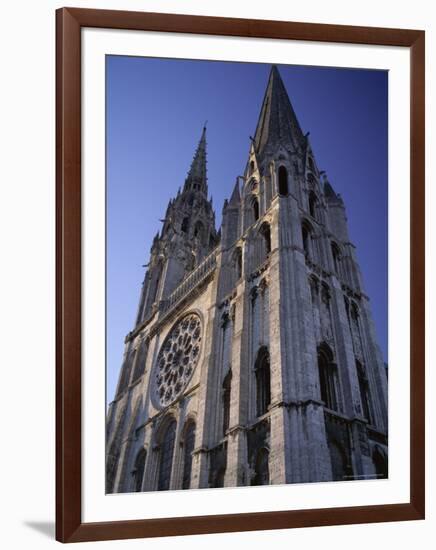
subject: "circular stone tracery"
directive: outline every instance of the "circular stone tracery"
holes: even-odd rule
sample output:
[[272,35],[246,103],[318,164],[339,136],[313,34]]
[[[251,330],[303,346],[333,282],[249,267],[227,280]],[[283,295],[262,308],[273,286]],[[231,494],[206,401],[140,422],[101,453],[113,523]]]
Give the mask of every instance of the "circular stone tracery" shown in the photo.
[[200,317],[196,313],[191,313],[182,318],[171,330],[167,336],[162,346],[158,356],[155,372],[155,378],[158,400],[162,406],[166,406],[173,402],[182,392],[186,387],[190,379],[199,358],[202,334]]

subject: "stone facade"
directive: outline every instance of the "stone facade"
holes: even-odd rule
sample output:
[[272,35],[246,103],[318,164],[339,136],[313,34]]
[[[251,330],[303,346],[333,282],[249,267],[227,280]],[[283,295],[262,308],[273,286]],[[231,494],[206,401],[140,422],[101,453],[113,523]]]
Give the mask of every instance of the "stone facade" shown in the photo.
[[273,66],[243,178],[238,178],[231,198],[224,204],[221,230],[216,232],[213,207],[208,197],[206,166],[206,133],[204,129],[184,186],[168,205],[162,231],[155,236],[140,298],[135,327],[126,337],[124,358],[114,401],[110,404],[107,420],[107,493],[360,479],[387,477],[387,378],[353,245],[349,240],[344,202],[317,166],[308,136],[303,134],[278,71]]

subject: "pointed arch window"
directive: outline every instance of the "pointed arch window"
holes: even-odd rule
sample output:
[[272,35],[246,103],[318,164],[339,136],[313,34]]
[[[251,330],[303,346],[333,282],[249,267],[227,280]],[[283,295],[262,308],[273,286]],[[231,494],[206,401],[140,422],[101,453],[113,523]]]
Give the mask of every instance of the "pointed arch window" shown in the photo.
[[133,473],[134,479],[134,491],[139,493],[142,489],[142,486],[145,468],[146,457],[147,455],[146,451],[143,447],[138,453],[135,460],[135,464]]
[[312,227],[308,221],[304,220],[302,224],[302,237],[303,247],[306,258],[312,259],[312,241],[313,231]]
[[356,361],[356,365],[359,387],[362,406],[362,414],[368,421],[371,425],[372,420],[371,407],[369,389],[369,385],[365,370],[362,364],[358,361]]
[[325,404],[326,407],[332,410],[337,410],[338,406],[336,380],[336,367],[333,362],[333,355],[328,345],[324,344],[318,348],[318,368],[319,374],[321,399]]
[[258,351],[255,363],[256,387],[256,411],[258,417],[264,415],[268,410],[271,400],[270,373],[270,359],[268,349],[263,345]]
[[278,172],[278,182],[279,194],[282,196],[287,196],[288,194],[288,173],[285,167],[284,166],[280,166]]
[[189,228],[189,218],[187,217],[185,217],[182,222],[181,229],[183,232],[187,233]]
[[173,418],[167,427],[163,436],[160,448],[159,466],[158,489],[159,491],[164,490],[168,490],[170,486],[172,468],[176,428],[176,422]]
[[334,242],[333,243],[332,241],[331,246],[333,261],[334,270],[336,274],[340,275],[340,262],[341,258],[339,246]]
[[135,363],[134,371],[132,377],[132,382],[136,381],[139,378],[144,374],[145,370],[147,356],[148,348],[148,344],[144,339],[139,345],[139,351],[136,358]]
[[318,304],[319,280],[316,277],[312,275],[312,276],[309,277],[309,282],[311,293],[311,298],[313,306]]
[[356,324],[357,328],[358,328],[359,311],[357,305],[353,302],[352,301],[351,308],[351,318],[354,324]]
[[203,242],[204,238],[204,229],[203,224],[199,221],[198,221],[195,226],[194,231],[194,237],[199,238],[197,239],[201,242]]
[[254,486],[269,485],[269,452],[266,448],[262,448],[257,452],[256,460],[254,466],[255,471],[254,476],[251,481],[251,485]]
[[223,436],[225,436],[229,428],[230,422],[230,415],[231,393],[231,384],[232,374],[230,370],[225,377],[223,383],[222,389],[223,415]]
[[311,217],[316,218],[317,202],[317,197],[314,191],[310,191],[309,194],[309,200],[308,198],[309,206],[309,212],[311,216]]
[[260,229],[260,233],[262,236],[264,240],[265,249],[265,253],[268,254],[271,252],[271,236],[270,225],[267,223],[263,223]]
[[192,454],[194,449],[195,441],[195,423],[191,419],[185,428],[184,443],[184,457],[183,472],[183,476],[182,489],[189,489],[191,483],[192,461]]
[[253,213],[254,221],[257,221],[259,218],[259,203],[257,197],[254,197],[252,200],[252,209]]
[[255,164],[253,160],[250,161],[249,169],[249,173],[251,174],[253,173],[255,168]]
[[236,280],[239,280],[242,276],[242,251],[241,247],[237,247],[235,250],[234,257],[234,263],[236,275]]

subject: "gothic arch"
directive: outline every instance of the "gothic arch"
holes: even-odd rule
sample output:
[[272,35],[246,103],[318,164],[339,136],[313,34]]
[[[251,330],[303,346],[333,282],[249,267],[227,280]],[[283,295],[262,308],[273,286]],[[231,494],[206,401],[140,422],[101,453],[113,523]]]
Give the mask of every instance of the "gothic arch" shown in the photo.
[[328,304],[330,300],[331,297],[330,288],[328,284],[324,282],[322,282],[321,285],[321,296],[323,301]]
[[320,386],[320,393],[321,399],[325,404],[328,409],[337,410],[338,406],[338,396],[337,379],[336,366],[333,362],[333,353],[330,347],[327,343],[323,342],[318,348],[317,357]]
[[144,476],[147,453],[146,448],[142,447],[137,454],[135,459],[134,468],[132,472],[134,485],[133,486],[134,492],[139,492],[142,490],[143,478]]
[[235,249],[232,256],[232,260],[234,272],[235,272],[236,280],[237,282],[242,276],[242,266],[243,268],[242,260],[243,262],[242,253],[242,248],[239,246],[235,248]]
[[264,248],[265,256],[267,256],[271,251],[271,231],[270,226],[268,222],[264,222],[259,229],[259,234],[262,236],[264,244]]
[[156,435],[156,440],[158,443],[158,467],[157,490],[168,490],[170,487],[173,467],[177,422],[173,415],[166,415],[157,430]]
[[257,196],[253,195],[251,199],[251,207],[254,221],[256,221],[258,220],[260,216],[259,203]]
[[288,172],[285,166],[281,165],[278,170],[278,189],[279,195],[283,196],[287,196],[289,194],[288,173]]
[[316,194],[312,189],[309,193],[308,198],[309,213],[312,218],[317,219],[317,214],[318,198]]
[[372,417],[371,402],[369,388],[369,384],[365,368],[363,364],[358,360],[356,360],[356,368],[358,380],[361,401],[362,407],[362,415],[371,425],[372,421]]
[[231,390],[232,372],[229,368],[229,370],[224,378],[222,386],[222,407],[223,413],[222,428],[223,436],[225,436],[229,428],[230,424],[230,416],[231,394]]
[[194,450],[195,444],[196,425],[195,421],[192,417],[188,417],[185,423],[182,434],[183,456],[183,470],[182,489],[189,489],[191,484],[192,470],[192,454]]
[[142,338],[138,345],[137,352],[135,360],[135,365],[132,377],[132,382],[136,381],[139,378],[144,374],[148,351],[148,342],[146,338]]
[[305,218],[301,221],[302,240],[303,244],[303,248],[306,258],[313,259],[313,240],[314,230],[312,224]]
[[333,261],[333,265],[334,271],[337,275],[341,275],[341,270],[340,265],[342,254],[341,256],[341,251],[340,247],[337,242],[333,241],[331,241],[331,249]]
[[187,233],[189,229],[189,217],[184,217],[181,226],[181,231]]
[[129,483],[127,483],[128,475],[131,471],[134,458],[134,453],[136,450],[137,438],[136,432],[139,421],[141,409],[141,398],[136,399],[136,400],[129,416],[128,422],[125,422],[126,426],[122,433],[123,433],[123,437],[126,441],[125,444],[126,446],[122,463],[120,463],[120,469],[121,471],[120,476],[121,482],[124,486],[125,489],[130,489]]
[[320,284],[319,280],[314,274],[310,275],[308,279],[311,292],[312,304],[315,304],[317,300],[319,289]]
[[261,346],[257,353],[254,367],[256,379],[256,413],[258,417],[262,416],[266,413],[271,402],[271,385],[270,362],[270,357],[268,349],[266,346]]

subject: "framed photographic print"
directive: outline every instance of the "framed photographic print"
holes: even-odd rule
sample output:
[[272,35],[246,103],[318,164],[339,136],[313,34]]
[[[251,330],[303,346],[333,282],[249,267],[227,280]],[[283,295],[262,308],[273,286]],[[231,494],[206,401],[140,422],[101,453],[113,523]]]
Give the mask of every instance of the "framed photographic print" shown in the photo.
[[57,11],[57,537],[66,542],[418,519],[424,514],[424,31],[370,28],[269,21],[63,8]]

